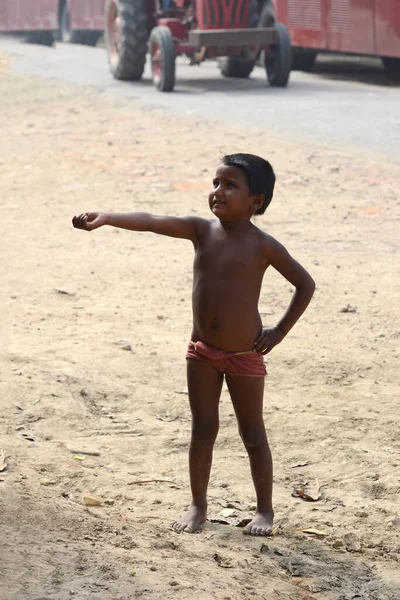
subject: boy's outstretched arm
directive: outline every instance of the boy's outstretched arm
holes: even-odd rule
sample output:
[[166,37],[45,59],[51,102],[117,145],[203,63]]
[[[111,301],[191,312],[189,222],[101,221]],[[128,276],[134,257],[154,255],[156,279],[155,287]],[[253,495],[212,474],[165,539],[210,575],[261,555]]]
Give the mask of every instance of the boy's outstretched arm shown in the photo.
[[274,239],[269,237],[265,245],[267,262],[272,266],[295,287],[295,291],[287,309],[284,314],[275,327],[267,328],[263,328],[255,342],[254,349],[264,354],[269,353],[276,344],[280,343],[301,316],[307,307],[314,293],[315,287],[315,283],[310,275],[289,253],[281,244]]
[[190,239],[195,243],[198,238],[198,232],[203,220],[198,217],[180,217],[158,216],[147,213],[113,213],[89,212],[73,217],[72,223],[75,228],[91,231],[105,225],[136,231],[146,231],[178,238]]

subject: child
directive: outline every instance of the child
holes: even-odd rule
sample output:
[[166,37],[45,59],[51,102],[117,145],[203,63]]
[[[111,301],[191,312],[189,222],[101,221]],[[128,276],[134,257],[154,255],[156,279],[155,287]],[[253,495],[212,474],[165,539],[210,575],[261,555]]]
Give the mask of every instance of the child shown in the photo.
[[[219,426],[218,407],[224,376],[231,396],[241,436],[249,457],[251,472],[257,498],[257,509],[254,518],[244,529],[244,534],[271,535],[273,524],[272,491],[272,460],[262,416],[265,369],[263,356],[280,343],[304,312],[314,293],[315,284],[308,272],[294,260],[282,245],[251,222],[252,216],[263,214],[272,199],[275,180],[273,169],[267,160],[248,154],[234,154],[223,157],[216,171],[209,197],[209,207],[216,219],[209,220],[193,216],[183,218],[156,216],[145,213],[116,214],[91,212],[73,218],[74,227],[89,231],[105,225],[137,231],[144,231],[191,240],[194,246],[193,315],[193,328],[186,356],[189,399],[192,416],[192,433],[189,454],[189,465],[192,501],[189,511],[173,525],[175,532],[195,532],[207,516],[207,490],[212,460],[213,448]],[[275,327],[263,327],[258,310],[258,303],[264,272],[271,265],[296,288],[287,310]]]

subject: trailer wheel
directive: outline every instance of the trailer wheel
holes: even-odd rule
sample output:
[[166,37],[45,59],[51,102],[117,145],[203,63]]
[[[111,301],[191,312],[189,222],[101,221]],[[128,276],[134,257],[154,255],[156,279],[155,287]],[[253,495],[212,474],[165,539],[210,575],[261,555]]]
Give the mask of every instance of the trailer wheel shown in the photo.
[[122,80],[141,80],[145,65],[149,30],[146,0],[107,0],[105,10],[105,39],[110,69],[115,79]]
[[388,74],[395,75],[400,74],[400,58],[392,57],[381,57],[382,62]]
[[162,26],[158,26],[153,29],[150,36],[149,49],[150,49],[152,76],[153,82],[159,91],[166,92],[172,91],[175,83],[175,47],[171,31],[168,27]]
[[38,31],[30,32],[24,39],[25,43],[42,45],[50,47],[53,46],[54,40],[53,33],[52,31],[48,31],[42,30],[44,31]]
[[284,24],[276,23],[275,26],[278,37],[278,43],[270,48],[270,51],[265,54],[264,62],[268,80],[271,86],[282,87],[286,86],[288,82],[291,68],[291,43],[289,33],[287,28]]
[[291,66],[292,70],[298,70],[306,72],[310,72],[313,68],[317,57],[317,52],[313,51],[302,51],[294,50],[292,53],[292,64]]
[[84,33],[84,41],[80,42],[81,43],[88,46],[95,46],[102,35],[102,33],[101,32],[93,31],[88,31]]
[[255,62],[256,61],[248,59],[237,57],[225,57],[219,61],[218,65],[220,69],[221,73],[224,77],[233,78],[246,78],[250,75],[253,70]]

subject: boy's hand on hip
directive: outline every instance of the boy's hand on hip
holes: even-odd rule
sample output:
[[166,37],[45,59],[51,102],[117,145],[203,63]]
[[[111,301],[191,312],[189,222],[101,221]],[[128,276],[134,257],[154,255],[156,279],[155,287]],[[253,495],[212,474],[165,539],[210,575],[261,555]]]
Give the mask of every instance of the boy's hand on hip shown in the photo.
[[275,326],[276,327],[263,327],[254,344],[254,350],[264,355],[269,353],[274,347],[282,341],[285,336],[285,334],[279,327]]
[[87,231],[91,231],[102,226],[106,224],[106,217],[105,213],[97,212],[91,212],[87,213],[84,213],[78,216],[73,216],[72,223],[75,228],[82,229]]

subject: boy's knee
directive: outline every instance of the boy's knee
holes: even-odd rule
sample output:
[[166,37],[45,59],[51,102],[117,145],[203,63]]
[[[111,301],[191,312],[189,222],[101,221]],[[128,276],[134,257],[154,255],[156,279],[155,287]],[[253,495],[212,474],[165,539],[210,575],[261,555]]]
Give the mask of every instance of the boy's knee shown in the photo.
[[245,446],[248,451],[255,451],[259,449],[265,442],[266,436],[264,428],[257,427],[244,430],[240,430],[240,435],[243,442]]
[[195,440],[202,441],[209,441],[213,440],[217,437],[219,426],[218,422],[210,421],[193,421],[192,426],[192,436]]

